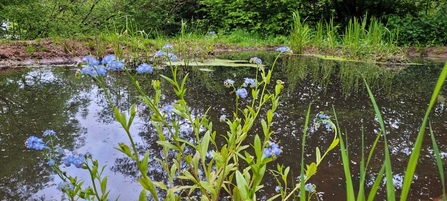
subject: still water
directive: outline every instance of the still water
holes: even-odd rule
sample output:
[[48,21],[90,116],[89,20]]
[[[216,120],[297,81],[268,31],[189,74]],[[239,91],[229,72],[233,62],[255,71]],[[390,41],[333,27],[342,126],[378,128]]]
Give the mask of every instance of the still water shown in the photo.
[[[108,106],[102,89],[94,82],[87,78],[75,79],[75,69],[62,66],[50,66],[0,72],[0,161],[0,200],[63,200],[63,195],[56,187],[61,181],[51,170],[39,151],[27,150],[23,141],[31,135],[41,137],[43,131],[51,129],[57,132],[59,145],[67,152],[85,153],[90,152],[101,165],[107,165],[104,174],[109,177],[108,188],[112,190],[108,198],[124,200],[137,200],[141,188],[138,183],[138,171],[132,162],[114,148],[120,142],[129,143],[126,133],[114,119],[113,112]],[[274,162],[290,166],[295,176],[299,175],[302,136],[307,108],[312,103],[311,116],[322,111],[332,116],[335,107],[342,131],[347,135],[354,185],[358,182],[358,173],[361,156],[361,136],[363,128],[365,136],[365,146],[368,151],[380,129],[371,104],[360,79],[347,79],[349,71],[354,78],[361,71],[369,73],[372,87],[387,127],[387,137],[390,149],[396,191],[399,195],[405,168],[440,69],[441,64],[428,64],[424,66],[409,66],[404,69],[394,69],[387,73],[371,70],[378,68],[356,63],[347,64],[308,58],[285,58],[275,69],[274,78],[284,81],[286,87],[280,99],[280,106],[275,115],[273,140],[279,142],[283,149],[283,154]],[[213,71],[199,71],[194,68],[180,69],[181,74],[189,73],[187,99],[193,115],[203,115],[207,109],[217,133],[225,133],[226,125],[218,121],[221,115],[232,116],[235,99],[223,85],[223,80],[230,78],[241,84],[246,76],[254,79],[255,68],[212,67]],[[426,200],[441,195],[442,189],[430,139],[426,134],[421,155],[410,194],[410,200]],[[310,182],[316,185],[320,200],[345,200],[345,180],[339,151],[337,147],[324,160]],[[162,156],[162,148],[156,143],[158,139],[155,129],[151,128],[147,112],[137,118],[130,130],[141,152],[149,150],[151,157],[149,175],[155,180],[161,180],[165,178],[160,166],[153,158]],[[140,104],[126,74],[112,73],[106,76],[107,84],[111,88],[113,102],[124,112],[132,104]],[[430,119],[442,155],[444,166],[447,166],[447,113],[443,97],[440,97]],[[306,164],[315,159],[315,147],[325,150],[333,140],[333,134],[323,129],[312,129],[306,141]],[[379,144],[372,160],[367,178],[367,190],[374,180],[383,162],[383,142]],[[144,75],[137,77],[148,95],[152,95],[150,85],[151,79],[160,79],[159,74],[169,75],[169,71],[160,69],[151,75]],[[163,92],[163,106],[175,103],[175,95],[167,82],[162,82]],[[265,190],[259,192],[259,197],[269,197],[277,184],[271,175],[265,179]],[[72,166],[64,169],[71,175],[77,176],[89,184],[89,177],[84,170]],[[383,184],[376,200],[384,200],[386,193]],[[191,128],[185,123],[182,132],[189,133]],[[255,127],[251,133],[262,133],[259,127]],[[273,62],[265,61],[267,67]],[[441,93],[447,95],[446,90]]]

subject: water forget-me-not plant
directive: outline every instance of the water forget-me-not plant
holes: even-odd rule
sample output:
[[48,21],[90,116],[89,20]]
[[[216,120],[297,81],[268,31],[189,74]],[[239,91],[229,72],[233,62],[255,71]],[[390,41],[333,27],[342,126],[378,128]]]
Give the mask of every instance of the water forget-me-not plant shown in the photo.
[[[193,115],[185,98],[187,74],[181,79],[178,66],[167,65],[171,71],[171,75],[160,75],[161,81],[155,76],[151,82],[153,91],[149,97],[137,81],[141,74],[152,73],[154,68],[145,62],[134,69],[128,68],[113,55],[106,55],[100,62],[94,56],[85,56],[81,68],[76,74],[78,78],[85,77],[94,79],[100,87],[114,113],[115,119],[121,124],[129,139],[128,143],[120,142],[115,148],[133,161],[139,171],[139,182],[142,188],[139,195],[139,200],[147,200],[148,193],[153,200],[178,200],[182,198],[191,200],[195,197],[201,200],[221,200],[225,194],[233,200],[259,200],[259,190],[266,187],[262,184],[265,175],[270,171],[277,175],[281,175],[278,180],[278,194],[271,195],[270,201],[280,197],[287,201],[298,189],[311,189],[303,183],[316,173],[317,167],[326,154],[336,146],[338,141],[334,141],[326,152],[322,156],[317,148],[316,162],[301,168],[308,178],[299,185],[287,187],[289,167],[285,168],[278,164],[277,170],[269,170],[268,165],[282,155],[282,146],[271,139],[276,132],[271,128],[275,112],[279,105],[280,95],[285,83],[280,80],[271,83],[273,70],[280,53],[269,70],[259,66],[254,78],[246,78],[239,86],[233,79],[226,79],[223,84],[234,95],[236,104],[233,114],[229,117],[223,115],[218,119],[225,124],[227,132],[217,134],[207,110],[203,114]],[[72,199],[78,197],[86,199],[99,200],[107,200],[107,177],[102,177],[102,170],[98,170],[98,162],[89,154],[74,154],[65,156],[61,162],[51,156],[53,170],[62,172],[58,164],[64,164],[67,169],[71,165],[88,169],[92,179],[92,185],[82,190],[83,183],[63,174],[59,175],[71,184],[62,183],[60,188]],[[143,154],[138,150],[129,129],[136,115],[141,116],[144,110],[149,110],[149,119],[152,127],[159,137],[157,143],[163,152],[155,159],[161,166],[167,178],[163,180],[156,180],[148,174],[150,157],[148,150]],[[111,98],[111,94],[105,84],[106,72],[126,73],[139,94],[140,102],[132,105],[128,111],[120,111]],[[171,104],[162,103],[162,81],[169,83],[176,96],[176,101]],[[172,52],[173,45],[167,45],[155,53],[155,57],[163,57],[170,62],[179,60]],[[46,145],[42,139],[33,136],[25,143],[28,147],[46,150]],[[185,138],[181,135],[182,125],[186,122],[192,129],[193,140]],[[260,122],[262,128],[259,133],[252,130],[255,122]],[[261,65],[263,60],[254,56],[249,62]],[[224,144],[216,143],[218,137],[222,137]],[[270,84],[274,84],[274,90],[267,90]],[[45,137],[56,136],[52,132]],[[248,135],[253,141],[247,142]],[[241,105],[239,99],[245,99]],[[301,193],[301,198],[307,196]]]
[[[25,142],[25,147],[29,149],[37,150],[42,152],[47,160],[46,164],[51,167],[56,174],[64,181],[58,185],[58,189],[65,193],[70,201],[78,200],[80,198],[88,200],[99,200],[103,201],[107,200],[108,194],[110,192],[106,192],[107,186],[107,177],[103,178],[102,173],[105,167],[99,170],[98,162],[97,160],[93,160],[91,154],[87,153],[85,154],[69,153],[63,150],[56,144],[55,139],[59,140],[55,131],[53,130],[46,130],[42,134],[43,138],[39,138],[35,136],[30,136]],[[68,172],[71,165],[77,168],[87,169],[91,175],[92,187],[89,186],[83,189],[83,181],[78,180],[77,177],[69,176]]]

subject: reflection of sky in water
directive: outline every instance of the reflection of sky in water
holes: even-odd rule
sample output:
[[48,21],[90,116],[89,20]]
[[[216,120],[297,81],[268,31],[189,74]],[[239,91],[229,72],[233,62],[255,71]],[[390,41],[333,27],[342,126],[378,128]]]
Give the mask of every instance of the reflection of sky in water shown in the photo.
[[[367,96],[354,97],[348,100],[341,98],[338,86],[328,86],[327,94],[323,94],[323,88],[315,84],[304,83],[304,85],[291,90],[286,89],[281,97],[280,106],[275,114],[272,129],[275,133],[272,140],[279,142],[283,149],[283,154],[276,162],[290,166],[292,171],[299,172],[299,164],[301,152],[301,141],[304,119],[309,103],[313,104],[312,114],[322,111],[330,114],[334,104],[342,129],[349,135],[349,148],[354,169],[358,169],[362,127],[365,132],[365,143],[368,150],[378,133],[379,126]],[[104,96],[98,94],[98,90],[92,82],[92,88],[78,91],[75,98],[93,100],[88,102],[87,108],[80,108],[73,117],[78,121],[81,130],[86,129],[72,142],[66,142],[62,144],[74,144],[77,153],[90,152],[99,162],[100,166],[107,165],[103,174],[109,178],[108,187],[111,191],[109,198],[114,199],[120,196],[120,200],[136,200],[141,190],[140,186],[136,180],[138,175],[130,162],[125,160],[126,156],[114,148],[120,142],[130,144],[127,135],[119,123],[112,120],[113,114],[103,100]],[[398,187],[400,186],[407,158],[411,152],[415,136],[419,128],[427,100],[423,98],[412,100],[405,98],[392,101],[377,97],[387,129],[387,138],[389,142],[394,174],[393,183]],[[218,135],[225,133],[225,124],[218,121],[220,115],[224,114],[231,118],[234,105],[230,96],[222,96],[226,91],[212,91],[198,84],[188,88],[188,99],[194,117],[202,115],[205,110],[209,108],[209,114]],[[322,163],[317,173],[311,182],[316,184],[323,198],[331,198],[335,193],[339,197],[343,197],[344,183],[343,172],[338,152],[336,148]],[[148,118],[147,114],[135,119],[131,131],[140,151],[150,151],[149,174],[161,180],[165,179],[161,168],[153,158],[162,156],[162,150],[156,145],[157,135],[152,126],[141,118]],[[416,173],[415,183],[420,182],[415,188],[417,191],[425,187],[424,179],[434,183],[437,178],[434,164],[434,155],[428,135],[425,139],[421,162]],[[333,138],[333,133],[329,133],[321,129],[315,129],[308,133],[305,157],[306,164],[314,159],[315,147],[319,147],[323,152]],[[31,70],[26,76],[29,85],[55,82],[72,81],[73,77],[65,77],[47,70]],[[442,139],[438,142],[443,160],[447,157],[446,148],[442,141],[445,137],[446,126],[439,122],[445,122],[436,118],[445,117],[445,108],[437,106],[436,111],[438,116],[433,117],[434,127],[437,139]],[[55,186],[61,181],[56,175],[52,175],[53,179],[48,183],[37,193],[32,197],[37,198],[45,195],[46,200],[60,200],[62,194]],[[91,183],[87,171],[73,167],[65,168],[69,174],[81,178],[87,186]],[[382,151],[375,152],[370,166],[373,172],[381,166],[383,144],[379,143],[377,149]],[[195,143],[195,138],[188,136],[192,129],[188,121],[183,121],[181,125],[181,135]],[[162,98],[161,107],[173,103],[173,93],[168,91]],[[128,108],[128,98],[124,97],[119,103],[121,108]],[[128,96],[129,92],[125,89],[115,89],[120,96]],[[227,78],[216,73],[216,83],[222,83]],[[271,177],[266,179],[266,187],[276,185]],[[252,133],[262,133],[261,127],[254,125]],[[376,175],[368,173],[367,182],[374,181]],[[429,168],[430,175],[426,177],[422,176]],[[76,103],[76,100],[70,99],[65,104]],[[190,79],[198,79],[192,73]],[[66,75],[73,76],[74,70]],[[237,74],[242,78],[249,76]],[[69,83],[76,86],[80,83]],[[211,157],[211,151],[206,156]],[[270,168],[276,168],[274,163]],[[282,78],[287,84],[287,79]]]
[[[79,113],[76,117],[79,121],[80,126],[87,128],[87,134],[83,136],[79,140],[86,144],[75,151],[81,154],[88,152],[92,154],[93,158],[98,160],[101,169],[103,165],[107,165],[104,171],[103,175],[108,177],[108,190],[110,190],[109,198],[112,200],[120,196],[120,200],[137,200],[141,189],[140,185],[132,178],[124,175],[118,172],[116,173],[109,169],[114,165],[116,157],[122,157],[125,155],[113,148],[118,146],[118,142],[130,144],[126,133],[119,123],[115,121],[108,123],[99,123],[96,114],[105,108],[99,105],[95,101],[91,101],[88,107],[88,114],[84,119]],[[62,181],[57,175],[52,175],[55,180],[48,184],[50,186],[37,193],[34,197],[41,197],[43,194],[48,199],[60,200],[62,193],[56,188],[58,183]],[[80,169],[71,166],[67,168],[64,168],[70,176],[76,176],[84,181],[84,186],[91,185],[91,181],[87,170]],[[141,137],[137,135],[138,133],[138,125],[141,125],[140,119],[137,116],[131,129],[131,133],[136,143],[141,143]],[[96,96],[97,90],[92,90],[89,97],[93,100],[97,98]]]

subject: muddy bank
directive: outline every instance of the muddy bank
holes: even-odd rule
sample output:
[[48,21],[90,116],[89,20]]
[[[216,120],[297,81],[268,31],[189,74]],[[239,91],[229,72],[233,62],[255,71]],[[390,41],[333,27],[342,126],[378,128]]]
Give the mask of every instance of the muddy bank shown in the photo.
[[[88,47],[85,42],[68,39],[61,41],[55,42],[49,39],[40,39],[42,40],[26,41],[6,41],[0,42],[0,68],[9,67],[17,67],[35,65],[55,65],[59,64],[74,65],[84,56],[89,54],[93,54],[99,51],[91,47]],[[440,62],[447,62],[447,47],[430,47],[425,49],[417,48],[409,48],[406,55],[412,60],[428,59]],[[232,45],[224,45],[220,44],[215,46],[214,53],[218,54],[230,52],[244,51],[267,50],[274,50],[275,47],[249,48],[239,47]],[[106,54],[113,54],[113,50],[107,47]]]

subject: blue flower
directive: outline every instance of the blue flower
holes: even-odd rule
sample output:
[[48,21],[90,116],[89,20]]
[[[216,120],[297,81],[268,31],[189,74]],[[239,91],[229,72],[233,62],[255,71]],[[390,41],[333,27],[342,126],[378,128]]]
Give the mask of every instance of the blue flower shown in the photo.
[[56,132],[53,130],[47,130],[43,132],[43,136],[45,137],[49,135],[54,136],[56,136]]
[[226,118],[226,115],[224,114],[225,115],[221,115],[219,119],[221,121],[219,122],[223,122]]
[[124,63],[121,61],[112,61],[108,63],[107,66],[109,68],[113,70],[123,70],[124,68]]
[[136,71],[141,74],[144,73],[148,73],[152,74],[153,72],[153,67],[151,65],[144,63],[140,65],[136,68]]
[[89,65],[90,65],[94,66],[99,65],[99,59],[98,61],[95,57],[91,56],[86,56],[80,61],[85,62]]
[[225,87],[229,88],[233,86],[234,82],[234,80],[230,79],[226,79],[224,82]]
[[51,159],[46,163],[50,166],[53,166],[55,162],[53,159]]
[[276,186],[275,188],[275,192],[279,192],[281,189],[281,187],[280,186]]
[[315,185],[311,184],[312,183],[307,183],[307,185],[306,183],[304,187],[305,191],[311,192],[314,192],[315,190]]
[[80,71],[81,74],[85,74],[89,75],[93,77],[97,77],[98,75],[97,71],[91,66],[87,66],[82,69]]
[[162,109],[165,113],[169,113],[168,114],[172,112],[172,109],[175,107],[172,105],[167,105],[162,108]]
[[76,154],[74,155],[70,155],[68,156],[64,159],[63,160],[64,165],[67,167],[71,166],[72,164],[77,168],[81,168],[82,166],[85,162],[85,156],[80,154]]
[[142,103],[138,105],[137,108],[137,112],[140,117],[143,113],[143,112],[146,108],[146,106]]
[[291,51],[290,47],[286,46],[282,46],[280,47],[279,47],[275,50],[278,52],[282,52],[283,53],[287,52],[291,52]]
[[38,150],[42,150],[46,148],[48,148],[44,143],[43,139],[35,136],[31,136],[25,140],[25,144],[26,148],[31,149]]
[[257,57],[254,57],[250,59],[250,63],[254,63],[260,65],[262,65],[262,60],[261,59]]
[[97,77],[99,75],[105,75],[107,71],[104,66],[100,65],[95,67],[90,65],[87,65],[87,66],[80,70],[81,75],[82,74],[86,74],[89,75],[93,77]]
[[230,79],[226,79],[224,82],[225,87],[229,88],[233,86],[234,82],[234,80]]
[[273,142],[269,142],[269,147],[266,147],[264,150],[264,157],[276,157],[280,155],[282,151],[278,144],[277,144]]
[[214,35],[215,33],[215,31],[209,31],[208,34],[210,35]]
[[164,45],[161,49],[162,51],[167,52],[171,52],[175,49],[174,48],[171,44],[168,44]]
[[69,183],[71,182],[66,181],[64,182],[62,184],[62,182],[58,184],[58,185],[57,189],[63,191],[63,192],[71,190],[71,191],[75,189],[74,188],[73,184]]
[[315,117],[313,120],[314,125],[315,123],[315,128],[319,128],[322,125],[324,125],[327,131],[333,131],[335,129],[334,125],[330,119],[330,116],[323,113],[324,112],[319,112]]
[[96,66],[96,71],[98,75],[105,75],[107,73],[107,69],[102,65],[98,65],[100,66]]
[[236,94],[240,97],[242,98],[246,98],[248,95],[248,93],[246,89],[244,88],[240,88],[236,90]]
[[106,65],[113,61],[116,61],[117,60],[115,55],[107,55],[103,57],[101,63],[102,65]]
[[155,57],[161,57],[166,58],[171,61],[174,62],[175,62],[179,61],[178,57],[174,54],[170,52],[165,52],[160,50],[156,52],[154,56]]
[[255,79],[251,78],[244,78],[244,82],[243,87],[251,86],[249,87],[253,88],[256,87],[256,83]]

